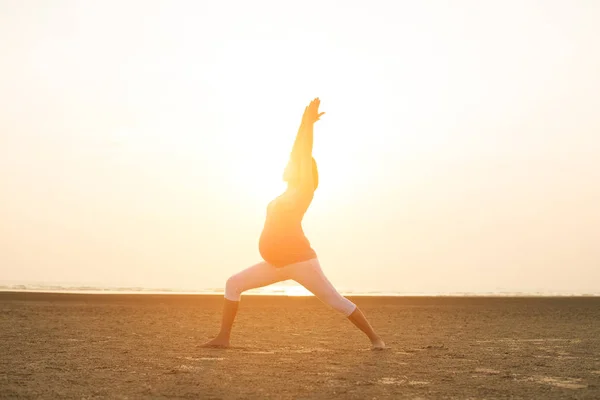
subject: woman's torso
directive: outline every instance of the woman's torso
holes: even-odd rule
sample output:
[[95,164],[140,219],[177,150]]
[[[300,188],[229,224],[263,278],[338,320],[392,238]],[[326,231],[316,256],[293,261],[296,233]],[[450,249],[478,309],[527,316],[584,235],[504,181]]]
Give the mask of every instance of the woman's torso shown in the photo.
[[297,195],[291,194],[283,194],[272,201],[267,208],[267,214],[264,226],[259,243],[259,251],[264,260],[277,267],[282,267],[286,265],[308,260],[316,257],[316,253],[312,248],[302,229],[302,219],[311,201],[298,201]]

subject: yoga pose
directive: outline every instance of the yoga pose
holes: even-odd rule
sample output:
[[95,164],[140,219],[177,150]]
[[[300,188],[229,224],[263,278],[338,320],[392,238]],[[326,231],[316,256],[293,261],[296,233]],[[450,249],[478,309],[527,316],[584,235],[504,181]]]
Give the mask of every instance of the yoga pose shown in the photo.
[[316,98],[305,109],[288,164],[285,169],[283,178],[287,183],[287,190],[268,205],[266,219],[259,243],[259,248],[263,261],[230,277],[226,283],[221,329],[216,338],[202,345],[204,347],[228,347],[230,343],[230,335],[242,292],[252,289],[291,279],[302,285],[322,301],[343,314],[356,326],[368,336],[374,349],[385,349],[385,343],[375,332],[358,307],[339,293],[324,275],[315,252],[304,234],[302,227],[302,219],[312,201],[318,182],[318,174],[316,162],[312,156],[313,140],[313,126],[324,113],[319,113],[320,100]]

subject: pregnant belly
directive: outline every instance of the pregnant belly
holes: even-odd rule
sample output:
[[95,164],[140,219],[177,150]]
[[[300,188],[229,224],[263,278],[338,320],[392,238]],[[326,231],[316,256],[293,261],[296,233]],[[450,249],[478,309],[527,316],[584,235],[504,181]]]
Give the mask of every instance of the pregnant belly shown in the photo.
[[277,267],[282,267],[291,264],[312,259],[316,257],[316,253],[311,247],[310,243],[303,233],[292,233],[294,234],[263,231],[259,244],[259,251],[264,260]]

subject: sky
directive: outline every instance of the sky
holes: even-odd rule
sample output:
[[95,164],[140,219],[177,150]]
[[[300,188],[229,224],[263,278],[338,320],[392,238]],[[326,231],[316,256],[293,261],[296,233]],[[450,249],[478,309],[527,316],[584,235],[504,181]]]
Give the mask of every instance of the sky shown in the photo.
[[600,8],[595,0],[443,1],[180,1],[132,0],[126,1],[0,0],[0,282],[74,283],[99,286],[197,289],[222,288],[228,276],[260,261],[257,245],[268,201],[286,188],[280,179],[305,105],[317,95],[326,114],[315,128],[314,153],[320,168],[320,185],[303,225],[328,277],[340,290],[412,293],[501,292],[600,293]]

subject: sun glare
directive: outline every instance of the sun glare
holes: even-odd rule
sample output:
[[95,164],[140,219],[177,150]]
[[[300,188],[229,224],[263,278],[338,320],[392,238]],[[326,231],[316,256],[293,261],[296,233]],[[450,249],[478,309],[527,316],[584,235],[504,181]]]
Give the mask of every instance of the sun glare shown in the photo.
[[295,285],[297,286],[286,287],[284,288],[284,292],[286,296],[298,297],[305,296],[312,296],[313,294],[301,285]]
[[285,184],[282,179],[283,166],[271,159],[263,156],[258,151],[254,152],[250,148],[247,154],[239,155],[231,165],[230,170],[232,182],[236,191],[247,200],[253,202],[258,202],[265,205],[272,199],[277,196],[285,190]]

